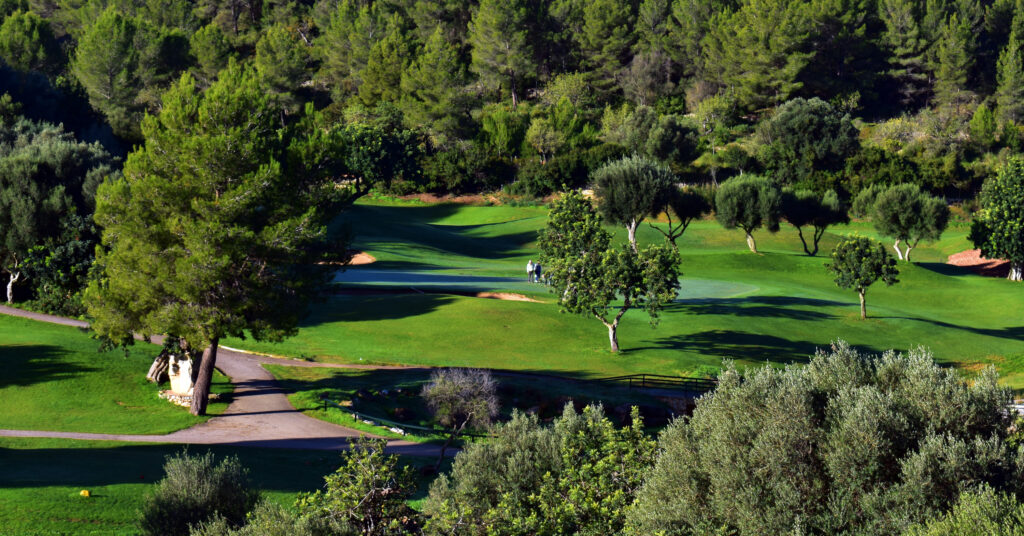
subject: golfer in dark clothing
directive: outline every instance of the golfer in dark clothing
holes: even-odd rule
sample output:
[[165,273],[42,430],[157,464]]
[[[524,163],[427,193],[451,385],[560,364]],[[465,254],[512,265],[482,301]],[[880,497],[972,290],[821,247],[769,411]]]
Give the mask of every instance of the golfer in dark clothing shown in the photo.
[[538,283],[542,282],[542,268],[540,262],[534,264],[534,282]]

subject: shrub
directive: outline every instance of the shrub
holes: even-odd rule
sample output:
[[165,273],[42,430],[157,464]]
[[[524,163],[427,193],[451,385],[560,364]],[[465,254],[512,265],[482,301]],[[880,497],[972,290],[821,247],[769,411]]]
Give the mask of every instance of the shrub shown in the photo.
[[932,519],[951,506],[960,494],[984,482],[999,491],[1018,492],[1019,454],[1006,445],[1009,421],[1006,409],[1012,398],[1010,390],[999,386],[994,368],[987,368],[969,385],[954,370],[937,366],[928,352],[920,348],[904,354],[865,355],[839,341],[829,352],[820,352],[805,366],[754,369],[742,376],[731,364],[720,374],[718,390],[700,399],[691,418],[674,422],[659,438],[662,452],[628,514],[627,533],[676,535],[691,534],[897,534],[910,525]]
[[258,501],[260,493],[249,485],[248,472],[240,463],[236,456],[227,457],[216,464],[212,452],[196,457],[183,452],[177,455],[168,457],[164,466],[165,476],[145,499],[140,518],[140,528],[144,534],[155,536],[187,536],[191,527],[220,516],[228,526],[237,527],[244,523],[246,515]]

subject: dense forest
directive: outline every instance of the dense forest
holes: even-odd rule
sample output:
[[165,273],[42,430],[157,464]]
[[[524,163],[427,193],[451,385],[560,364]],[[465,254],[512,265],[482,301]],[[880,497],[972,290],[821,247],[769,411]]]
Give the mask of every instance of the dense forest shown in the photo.
[[377,122],[417,133],[420,166],[391,188],[456,193],[503,188],[511,194],[535,196],[588,182],[589,172],[612,157],[639,151],[664,162],[686,182],[716,182],[745,171],[768,171],[781,182],[838,191],[846,198],[875,182],[913,182],[947,198],[971,198],[1001,159],[1024,143],[1017,123],[1024,122],[1024,6],[1016,0],[559,0],[379,0],[198,0],[1,0],[0,5],[0,84],[32,119],[60,123],[86,141],[101,141],[110,153],[122,154],[141,141],[140,118],[161,108],[161,94],[185,72],[207,87],[231,61],[250,62],[281,106],[284,124],[310,104],[338,122]]

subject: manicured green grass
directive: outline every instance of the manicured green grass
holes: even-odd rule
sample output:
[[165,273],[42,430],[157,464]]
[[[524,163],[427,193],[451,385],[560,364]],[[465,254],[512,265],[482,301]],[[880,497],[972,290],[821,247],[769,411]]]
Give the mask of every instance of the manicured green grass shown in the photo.
[[[191,416],[185,408],[179,407],[157,397],[160,388],[146,381],[145,374],[159,349],[156,345],[140,344],[131,347],[126,356],[121,350],[98,353],[99,342],[77,328],[0,315],[0,398],[5,406],[0,415],[0,428],[101,433],[164,434],[204,422],[207,418]],[[232,389],[226,378],[218,373],[215,378],[214,392],[229,394]],[[210,404],[210,414],[220,413],[227,405],[226,400]]]
[[[289,399],[295,407],[312,417],[388,437],[403,437],[380,427],[367,425],[352,418],[351,410],[370,416],[417,426],[431,427],[434,422],[419,393],[431,376],[428,369],[384,370],[316,368],[271,365],[266,367],[289,393]],[[536,412],[543,420],[557,416],[570,400],[578,404],[600,403],[610,410],[637,405],[647,408],[660,408],[667,417],[669,410],[655,397],[612,385],[597,385],[553,377],[533,376],[497,376],[500,415],[507,419],[514,409]],[[444,435],[416,432],[403,438],[421,442],[442,439]],[[325,412],[322,394],[334,403],[344,402],[350,405],[350,411],[342,410],[330,404]]]
[[[666,308],[657,330],[650,329],[645,313],[633,310],[625,316],[619,334],[623,352],[615,356],[607,351],[606,331],[597,320],[559,313],[550,296],[547,303],[510,302],[448,295],[372,295],[335,297],[317,306],[297,336],[279,344],[228,342],[254,350],[280,355],[303,355],[330,362],[470,366],[542,371],[593,377],[631,373],[688,374],[733,359],[741,365],[800,362],[838,338],[872,351],[928,346],[938,360],[974,371],[982,364],[996,364],[1008,385],[1024,389],[1024,285],[976,275],[944,263],[947,255],[970,248],[964,223],[949,229],[939,243],[923,245],[913,252],[916,264],[900,263],[900,283],[892,287],[872,286],[867,293],[869,320],[859,320],[856,293],[837,288],[824,268],[830,248],[845,234],[875,235],[869,223],[857,222],[828,232],[817,257],[803,255],[795,230],[785,225],[780,233],[756,232],[761,255],[748,252],[741,231],[724,231],[713,220],[694,223],[680,242],[683,261],[682,300]],[[356,212],[358,244],[385,262],[376,268],[428,265],[453,267],[464,273],[518,276],[526,259],[537,256],[533,234],[546,222],[542,208],[435,206],[361,205]],[[639,234],[642,244],[662,240],[659,234],[643,225]]]
[[[182,451],[181,445],[145,445],[110,442],[0,438],[0,534],[13,535],[91,534],[114,535],[138,534],[135,524],[146,493],[163,477],[162,467],[166,457]],[[323,486],[323,477],[341,465],[338,452],[260,448],[191,446],[188,451],[196,455],[211,451],[218,457],[236,455],[249,471],[253,484],[262,490],[267,499],[288,507],[293,505],[297,493],[313,491]],[[436,460],[404,457],[402,461],[418,467],[431,464]],[[428,479],[421,479],[415,499],[421,499],[427,490]],[[93,495],[86,499],[78,494],[85,488]]]

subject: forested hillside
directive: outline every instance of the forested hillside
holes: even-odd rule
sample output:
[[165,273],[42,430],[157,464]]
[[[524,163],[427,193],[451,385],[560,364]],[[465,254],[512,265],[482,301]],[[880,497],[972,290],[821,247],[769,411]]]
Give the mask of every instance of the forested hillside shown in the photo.
[[[852,195],[874,182],[916,182],[935,193],[970,199],[1007,151],[1016,152],[1024,142],[1018,126],[1024,115],[1024,8],[1018,0],[529,0],[199,0],[1,0],[0,5],[0,87],[22,103],[30,118],[62,123],[88,141],[100,140],[116,154],[141,141],[140,118],[161,108],[160,94],[185,72],[207,87],[230,61],[251,62],[283,110],[284,124],[309,103],[341,122],[379,122],[419,133],[422,174],[411,174],[393,188],[458,193],[505,187],[512,194],[542,195],[563,185],[583,185],[594,167],[623,153],[644,152],[666,163],[686,182],[718,181],[743,171],[775,171],[782,181]],[[797,98],[823,100],[794,104],[787,120],[768,122],[780,105]],[[83,109],[85,100],[101,121],[93,121]]]

